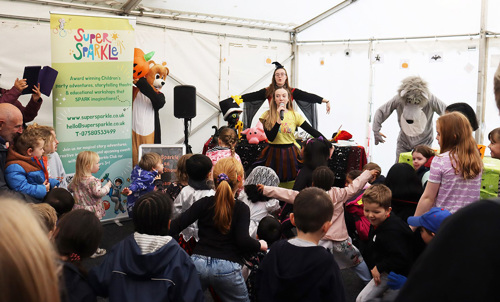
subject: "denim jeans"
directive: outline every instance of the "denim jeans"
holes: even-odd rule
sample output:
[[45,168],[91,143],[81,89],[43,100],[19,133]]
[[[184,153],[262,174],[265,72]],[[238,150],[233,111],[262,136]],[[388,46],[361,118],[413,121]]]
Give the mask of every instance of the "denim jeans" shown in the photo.
[[237,263],[226,260],[199,255],[195,254],[191,256],[199,275],[203,291],[207,289],[209,285],[213,287],[214,290],[217,294],[224,302],[229,301],[240,301],[249,302],[248,292],[241,272],[241,265]]

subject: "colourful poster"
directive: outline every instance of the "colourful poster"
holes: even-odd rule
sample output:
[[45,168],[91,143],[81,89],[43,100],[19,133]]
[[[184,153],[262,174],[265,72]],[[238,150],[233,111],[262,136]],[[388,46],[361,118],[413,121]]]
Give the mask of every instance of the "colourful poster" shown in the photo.
[[129,184],[130,173],[132,168],[131,120],[132,84],[135,18],[74,15],[51,13],[50,26],[52,67],[59,72],[53,91],[53,106],[54,124],[59,142],[58,151],[66,172],[70,177],[75,171],[76,158],[79,152],[86,150],[95,151],[100,157],[101,169],[93,175],[101,180],[103,185],[109,180],[116,186],[109,195],[103,197],[106,214],[103,220],[127,216],[124,203],[126,197],[115,193]]

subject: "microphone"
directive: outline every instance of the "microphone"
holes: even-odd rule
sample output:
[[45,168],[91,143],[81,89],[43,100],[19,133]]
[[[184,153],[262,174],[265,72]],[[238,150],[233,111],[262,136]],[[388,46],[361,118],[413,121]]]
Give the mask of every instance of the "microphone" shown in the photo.
[[[285,111],[283,110],[281,110],[280,113],[280,119],[282,120],[284,119],[284,115]],[[285,108],[285,104],[284,103],[280,103],[279,107],[284,109]]]

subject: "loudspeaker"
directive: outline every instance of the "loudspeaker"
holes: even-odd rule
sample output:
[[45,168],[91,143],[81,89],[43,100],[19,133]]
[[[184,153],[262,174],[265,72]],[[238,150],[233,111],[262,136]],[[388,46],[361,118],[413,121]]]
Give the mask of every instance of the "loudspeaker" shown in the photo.
[[189,85],[179,85],[174,87],[174,116],[177,118],[181,118],[190,119],[196,117],[196,87]]

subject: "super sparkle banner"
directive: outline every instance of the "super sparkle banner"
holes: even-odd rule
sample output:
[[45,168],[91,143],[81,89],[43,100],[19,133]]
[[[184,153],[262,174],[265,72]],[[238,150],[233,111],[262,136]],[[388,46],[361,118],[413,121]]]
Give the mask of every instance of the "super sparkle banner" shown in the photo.
[[[52,67],[59,72],[52,94],[53,104],[54,125],[59,142],[58,151],[67,175],[72,175],[75,171],[76,157],[80,151],[89,150],[100,154],[100,171],[93,175],[105,182],[109,179],[116,186],[115,191],[128,187],[132,160],[131,127],[132,81],[133,58],[135,39],[134,34],[135,18],[74,15],[51,13],[50,23]],[[118,196],[119,200],[110,196],[103,197],[107,209],[105,219],[110,219],[127,214],[122,212],[124,196]]]

